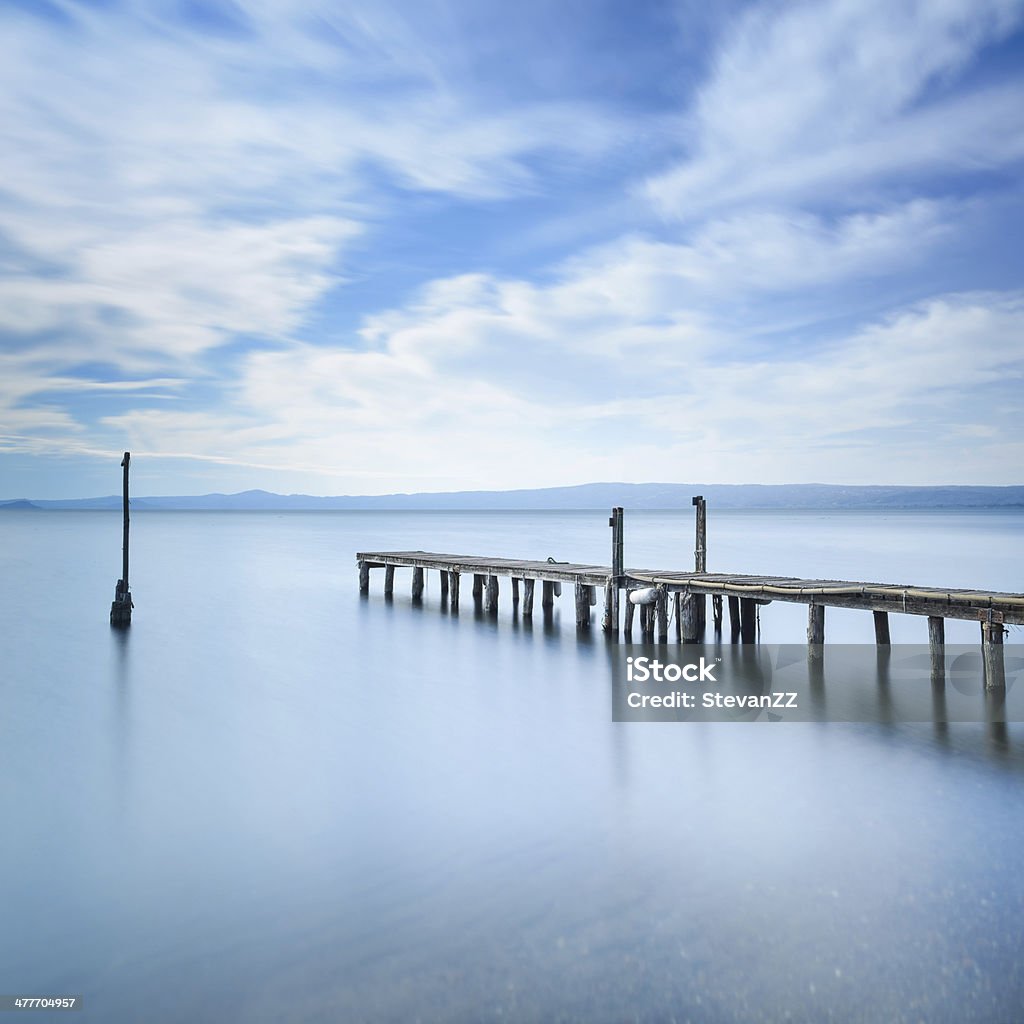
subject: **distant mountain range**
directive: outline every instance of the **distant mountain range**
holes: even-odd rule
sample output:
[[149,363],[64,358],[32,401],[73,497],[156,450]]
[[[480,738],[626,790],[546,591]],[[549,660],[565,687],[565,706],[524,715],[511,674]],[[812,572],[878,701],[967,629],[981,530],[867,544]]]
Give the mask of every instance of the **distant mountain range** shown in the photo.
[[[922,487],[821,485],[817,484],[763,485],[749,484],[735,485],[594,483],[568,487],[501,491],[473,491],[326,497],[306,495],[282,495],[260,490],[197,496],[162,496],[131,498],[132,510],[216,510],[251,511],[332,510],[545,510],[606,509],[618,504],[631,509],[670,509],[688,505],[693,495],[702,494],[714,509],[903,509],[1024,508],[1024,486],[926,486]],[[121,508],[121,495],[94,498],[53,500],[19,500],[0,502],[0,510],[49,509],[115,510]]]

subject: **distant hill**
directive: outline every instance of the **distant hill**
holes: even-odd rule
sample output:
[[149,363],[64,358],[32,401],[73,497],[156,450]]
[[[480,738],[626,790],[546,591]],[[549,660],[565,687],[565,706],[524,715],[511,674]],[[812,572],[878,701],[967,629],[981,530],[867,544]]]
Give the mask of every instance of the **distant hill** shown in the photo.
[[0,511],[9,510],[40,509],[39,505],[26,499],[17,499],[15,500],[0,502]]
[[[690,505],[691,495],[702,494],[714,509],[913,509],[1024,508],[1024,486],[938,486],[922,487],[822,485],[818,484],[756,485],[594,483],[568,487],[502,491],[474,491],[327,497],[304,495],[282,495],[260,490],[196,496],[152,496],[131,499],[132,510],[241,510],[264,511],[312,510],[544,510],[605,509],[617,504],[632,509],[669,509]],[[0,504],[0,508],[83,509],[121,509],[120,495],[84,499],[16,501]]]

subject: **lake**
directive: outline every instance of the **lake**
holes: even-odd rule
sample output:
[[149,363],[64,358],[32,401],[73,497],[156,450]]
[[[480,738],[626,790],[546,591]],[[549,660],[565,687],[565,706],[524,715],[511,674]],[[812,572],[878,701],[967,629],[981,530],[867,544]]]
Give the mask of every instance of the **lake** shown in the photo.
[[[577,636],[570,586],[547,623],[513,615],[506,584],[496,619],[475,616],[466,578],[458,617],[440,608],[437,574],[430,575],[422,606],[410,601],[408,571],[398,571],[394,601],[383,600],[381,572],[360,599],[354,555],[357,550],[412,549],[608,563],[607,512],[495,513],[138,513],[133,515],[131,586],[136,606],[131,630],[115,633],[106,623],[120,567],[121,518],[116,512],[0,512],[0,912],[0,995],[82,995],[81,1021],[932,1021],[1012,1022],[1024,1004],[1024,726],[962,723],[613,723],[607,645],[599,630]],[[708,570],[1021,591],[1024,514],[1020,512],[721,512],[709,508]],[[669,513],[626,513],[626,565],[652,568],[692,566],[692,509]],[[775,603],[760,612],[763,641],[802,642],[806,608]],[[868,612],[828,611],[827,641],[871,643],[874,629]],[[892,616],[894,643],[925,642],[925,619]],[[977,643],[977,624],[947,622],[948,642]]]

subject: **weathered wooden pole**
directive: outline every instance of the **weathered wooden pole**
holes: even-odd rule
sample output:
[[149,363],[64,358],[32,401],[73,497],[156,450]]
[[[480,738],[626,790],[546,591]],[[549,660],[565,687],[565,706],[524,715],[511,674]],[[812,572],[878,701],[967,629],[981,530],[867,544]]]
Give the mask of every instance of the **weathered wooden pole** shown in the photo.
[[755,643],[757,638],[756,634],[757,628],[757,605],[755,599],[745,598],[740,598],[741,618],[741,637],[743,643]]
[[447,601],[449,594],[449,575],[447,571],[443,569],[439,571],[440,581],[440,594],[442,602]]
[[413,568],[411,591],[411,596],[414,601],[422,600],[424,585],[424,569],[419,566]]
[[636,606],[628,599],[628,591],[624,591],[624,614],[623,629],[624,637],[631,638],[635,608]]
[[360,593],[365,594],[369,592],[370,570],[369,563],[361,559],[358,563]]
[[723,603],[721,594],[717,594],[712,597],[712,602],[714,625],[716,633],[720,633],[722,628],[723,610]]
[[392,597],[394,588],[394,578],[395,568],[392,564],[385,566],[385,572],[384,593],[385,597]]
[[523,616],[532,616],[533,611],[534,597],[535,580],[531,578],[524,579],[523,610]]
[[883,611],[873,611],[874,628],[876,641],[877,646],[886,646],[890,645],[890,637],[888,613]]
[[824,642],[825,606],[811,603],[808,607],[807,641],[809,648],[809,657],[816,658],[821,656],[821,648]]
[[697,641],[699,636],[699,623],[697,617],[697,605],[692,599],[693,595],[688,595],[681,601],[680,615],[681,634],[683,643],[693,643]]
[[934,682],[945,681],[944,634],[944,619],[940,616],[928,616],[928,629],[931,677]]
[[658,643],[666,643],[668,639],[668,623],[667,600],[667,592],[659,586],[656,604],[657,630]]
[[682,603],[680,591],[673,592],[673,615],[675,619],[675,626],[676,642],[680,644],[683,640],[682,625]]
[[475,603],[481,600],[483,592],[484,576],[480,574],[475,573],[473,577],[473,582],[472,595]]
[[456,571],[449,572],[450,594],[450,610],[457,611],[459,606],[460,586],[460,574]]
[[1005,689],[1005,674],[1003,648],[1003,638],[1004,628],[1002,622],[991,617],[986,621],[982,621],[982,647],[986,690],[1000,690]]
[[606,632],[617,634],[619,626],[620,589],[623,585],[624,535],[624,508],[616,506],[612,508],[609,524],[612,530],[612,542],[611,563],[612,575],[606,586],[605,611],[603,626]]
[[549,609],[553,608],[554,585],[552,581],[542,581],[542,608]]
[[[695,572],[702,574],[707,572],[706,501],[702,495],[692,497],[692,503],[696,510],[695,521],[696,530],[695,547]],[[691,599],[694,606],[694,616],[699,631],[704,628],[706,620],[706,599],[704,594],[692,594]]]
[[499,590],[498,577],[495,575],[488,575],[487,582],[484,594],[484,609],[486,613],[496,614],[498,609],[498,602]]
[[519,577],[511,577],[512,600],[513,606],[518,606],[520,597],[519,588]]
[[735,643],[739,640],[741,632],[740,605],[739,597],[730,595],[728,601],[730,624],[731,642]]
[[110,625],[118,627],[125,627],[131,625],[131,614],[133,606],[129,585],[129,475],[130,453],[125,451],[121,464],[123,471],[123,534],[122,557],[122,574],[115,587],[115,597],[110,609]]
[[575,593],[576,623],[577,627],[582,627],[589,626],[590,622],[590,587],[578,581],[575,583]]

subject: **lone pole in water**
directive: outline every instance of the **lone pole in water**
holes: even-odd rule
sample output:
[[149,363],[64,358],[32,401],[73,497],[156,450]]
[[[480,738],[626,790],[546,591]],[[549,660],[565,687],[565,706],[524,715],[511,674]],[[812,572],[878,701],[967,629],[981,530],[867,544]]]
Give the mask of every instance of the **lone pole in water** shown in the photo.
[[129,473],[130,452],[125,452],[121,465],[123,469],[123,531],[122,576],[116,584],[115,597],[111,607],[110,616],[110,626],[122,627],[130,625],[133,604],[129,588]]

